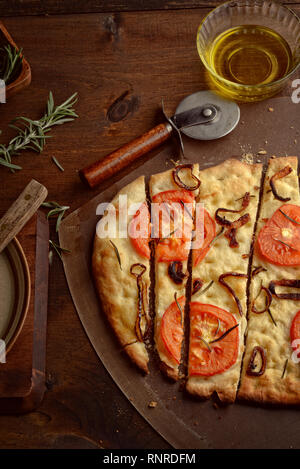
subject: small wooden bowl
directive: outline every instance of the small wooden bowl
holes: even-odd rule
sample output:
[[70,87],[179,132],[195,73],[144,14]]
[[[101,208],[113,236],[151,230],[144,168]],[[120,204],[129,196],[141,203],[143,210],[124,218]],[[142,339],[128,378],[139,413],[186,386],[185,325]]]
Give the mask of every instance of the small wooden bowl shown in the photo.
[[15,237],[0,255],[0,294],[1,298],[0,305],[0,339],[4,340],[6,348],[6,354],[10,351],[17,339],[21,331],[26,318],[30,302],[31,286],[29,267],[23,249],[18,241]]
[[[21,73],[15,81],[9,84],[6,88],[6,98],[12,96],[26,87],[31,83],[31,69],[29,64],[25,58],[23,58],[22,67]],[[18,48],[17,46],[8,32],[2,22],[0,22],[0,47],[8,43],[12,46]]]

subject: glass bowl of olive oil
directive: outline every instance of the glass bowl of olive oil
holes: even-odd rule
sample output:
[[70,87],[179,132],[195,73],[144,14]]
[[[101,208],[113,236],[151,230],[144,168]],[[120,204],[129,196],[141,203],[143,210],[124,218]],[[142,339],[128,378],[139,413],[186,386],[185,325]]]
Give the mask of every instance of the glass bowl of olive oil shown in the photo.
[[222,4],[210,12],[204,19],[198,28],[197,39],[197,46],[200,57],[207,70],[210,87],[218,90],[221,94],[234,100],[243,102],[263,100],[275,94],[283,88],[300,63],[300,19],[292,10],[273,0],[235,0]]

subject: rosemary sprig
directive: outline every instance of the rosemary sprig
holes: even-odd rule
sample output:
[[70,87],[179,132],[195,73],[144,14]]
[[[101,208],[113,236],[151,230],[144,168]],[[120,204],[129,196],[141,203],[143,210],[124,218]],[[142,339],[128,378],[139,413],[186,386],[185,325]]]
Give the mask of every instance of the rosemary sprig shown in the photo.
[[57,217],[56,228],[56,232],[58,232],[59,227],[63,217],[65,213],[70,207],[68,206],[62,206],[56,202],[55,201],[52,201],[48,202],[44,202],[41,207],[49,208],[51,208],[50,209],[47,215],[47,219],[54,216],[59,216]]
[[62,248],[61,246],[50,239],[49,242],[50,246],[52,247],[59,257],[62,262],[62,258],[61,253],[70,253],[71,251],[65,248]]
[[110,240],[110,242],[113,247],[118,261],[120,268],[121,272],[122,271],[122,267],[120,254],[118,249],[116,245]]
[[15,47],[13,47],[9,44],[0,49],[1,53],[3,62],[1,68],[0,73],[0,77],[7,85],[10,82],[19,75],[23,60],[22,49],[18,49]]
[[74,94],[65,101],[61,105],[55,106],[52,92],[50,92],[46,111],[43,117],[39,120],[32,120],[26,117],[21,116],[14,119],[10,125],[10,127],[16,130],[17,134],[7,145],[1,144],[0,147],[0,164],[9,168],[13,171],[21,169],[21,167],[12,164],[12,156],[18,155],[20,151],[31,150],[40,153],[43,151],[47,139],[52,136],[46,135],[54,125],[60,125],[72,121],[78,116],[74,111],[73,107],[77,101],[77,93]]

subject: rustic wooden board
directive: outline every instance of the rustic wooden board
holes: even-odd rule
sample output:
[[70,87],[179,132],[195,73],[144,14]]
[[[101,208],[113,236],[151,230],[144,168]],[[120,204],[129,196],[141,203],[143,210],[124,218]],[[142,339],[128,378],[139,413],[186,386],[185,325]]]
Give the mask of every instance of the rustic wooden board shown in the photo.
[[[0,13],[3,16],[30,15],[38,15],[61,14],[107,12],[132,11],[163,10],[198,8],[212,8],[223,2],[219,0],[146,0],[142,1],[138,0],[104,0],[100,1],[96,0],[62,0],[58,2],[57,0],[46,0],[42,1],[32,0],[1,0]],[[298,3],[292,0],[285,0],[284,4],[292,5]]]
[[48,223],[43,213],[38,212],[25,226],[19,234],[18,239],[22,246],[30,268],[31,284],[31,296],[29,310],[22,330],[13,348],[8,354],[6,364],[0,364],[0,414],[15,414],[28,412],[34,410],[42,400],[45,389],[45,368],[47,305],[48,285],[48,242],[49,236]]
[[[105,155],[161,122],[160,103],[163,96],[167,111],[171,114],[180,100],[186,95],[207,87],[204,72],[197,53],[195,39],[198,25],[209,9],[202,9],[109,13],[51,16],[17,16],[4,18],[4,23],[18,45],[22,46],[32,68],[33,78],[31,85],[1,107],[0,127],[3,132],[0,138],[4,143],[15,133],[8,128],[9,121],[19,115],[38,118],[43,112],[49,90],[53,91],[56,102],[60,102],[74,92],[79,91],[79,100],[76,109],[80,117],[75,122],[55,129],[41,156],[27,151],[15,159],[24,168],[13,174],[4,168],[0,168],[0,191],[1,209],[6,210],[33,176],[49,190],[49,199],[71,206],[70,212],[83,205],[98,193],[97,189],[92,192],[84,188],[79,180],[77,170]],[[50,270],[48,335],[47,344],[47,393],[38,411],[22,416],[0,416],[0,447],[19,448],[170,448],[167,444],[137,412],[110,377],[87,339],[68,292],[62,265],[58,257],[54,257]],[[125,91],[129,92],[122,102],[129,101],[128,112],[120,116],[120,122],[111,122],[106,115],[108,110]],[[16,15],[20,12],[12,7],[21,4],[12,0],[0,3],[9,9],[11,13]],[[51,156],[56,156],[66,170],[62,173],[51,160]],[[292,88],[288,85],[282,95],[290,97]],[[53,220],[51,237],[55,237],[55,220]],[[31,0],[33,6],[43,3]]]
[[[268,409],[261,406],[238,403],[231,406],[214,407],[212,401],[201,402],[181,391],[178,385],[167,381],[160,373],[154,358],[150,363],[150,375],[143,377],[120,351],[120,347],[112,333],[101,310],[93,284],[91,273],[91,252],[97,219],[96,210],[98,203],[109,202],[118,190],[143,173],[148,177],[152,174],[173,167],[170,158],[174,156],[171,145],[167,145],[164,149],[138,168],[131,168],[131,172],[121,179],[110,182],[107,189],[100,193],[87,204],[67,217],[62,223],[59,233],[62,246],[68,246],[72,252],[64,257],[64,266],[72,297],[80,318],[89,338],[102,362],[125,395],[146,420],[175,448],[278,448],[299,447],[300,439],[297,429],[300,422],[300,414],[299,409],[286,408]],[[232,133],[217,141],[201,142],[185,138],[186,157],[191,161],[196,162],[203,168],[217,164],[232,156],[240,158],[244,153],[252,153],[256,161],[267,158],[257,154],[259,150],[265,149],[268,155],[300,155],[299,147],[298,108],[287,98],[276,98],[260,103],[241,106],[241,123]],[[149,401],[156,401],[159,405],[154,409],[148,409]],[[270,106],[275,111],[269,112]]]

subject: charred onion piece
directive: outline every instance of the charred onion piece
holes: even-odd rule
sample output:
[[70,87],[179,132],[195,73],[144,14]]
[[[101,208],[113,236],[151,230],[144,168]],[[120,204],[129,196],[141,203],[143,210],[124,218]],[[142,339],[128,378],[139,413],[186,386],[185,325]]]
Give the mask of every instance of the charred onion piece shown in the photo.
[[202,287],[203,285],[203,281],[199,278],[197,278],[193,280],[193,282],[192,295],[193,295],[199,291]]
[[243,313],[241,304],[239,299],[232,288],[226,283],[224,279],[228,277],[235,277],[246,278],[248,277],[247,274],[243,274],[235,272],[230,272],[220,275],[219,279],[219,283],[220,283],[230,292],[234,299],[238,308],[240,316],[243,316]]
[[215,218],[217,223],[224,227],[224,226],[228,227],[224,235],[229,241],[229,245],[231,248],[235,248],[239,246],[239,244],[236,238],[237,229],[244,225],[250,220],[250,216],[248,213],[243,215],[238,219],[234,221],[227,220],[225,217],[222,217],[218,214],[222,212],[235,213],[240,213],[248,207],[250,200],[251,196],[249,192],[246,192],[242,198],[242,202],[240,210],[234,210],[223,208],[219,208],[215,213]]
[[[146,266],[140,263],[135,263],[137,264],[133,264],[130,269],[130,273],[137,278],[142,277],[142,276],[146,270]],[[142,270],[139,272],[134,272],[134,269],[138,268],[139,266]]]
[[273,296],[274,295],[276,298],[281,299],[287,299],[291,300],[300,301],[300,293],[285,293],[277,294],[276,291],[276,286],[283,286],[295,288],[300,288],[300,280],[294,279],[281,279],[283,280],[275,281],[271,281],[269,285],[269,289]]
[[183,265],[181,261],[174,261],[170,263],[168,267],[168,273],[171,279],[177,284],[181,284],[186,276],[186,274],[182,271],[183,267]]
[[[137,338],[139,342],[143,342],[143,340],[146,335],[149,328],[149,320],[146,309],[144,295],[145,297],[145,286],[142,280],[142,277],[146,270],[146,266],[139,263],[137,263],[132,265],[130,269],[130,273],[135,277],[136,277],[138,293],[138,309],[136,321],[135,326],[135,330]],[[141,329],[141,319],[145,317],[146,323],[146,328],[144,336]],[[141,269],[137,272],[137,268]]]
[[250,200],[250,193],[246,192],[244,196],[242,198],[242,202],[241,209],[239,210],[235,210],[223,208],[219,208],[215,213],[215,218],[218,224],[222,225],[223,226],[232,226],[233,222],[229,221],[225,217],[221,217],[218,212],[236,213],[240,213],[248,207]]
[[286,176],[292,172],[292,168],[290,166],[286,166],[280,170],[271,177],[270,182],[271,189],[273,194],[276,199],[285,202],[287,202],[291,200],[290,198],[285,198],[279,195],[275,187],[275,181]]
[[[267,357],[266,352],[263,347],[257,346],[253,349],[246,372],[247,375],[251,376],[255,376],[257,377],[263,375],[265,371],[266,367]],[[262,363],[261,368],[259,371],[255,371],[255,368],[254,361],[256,357],[257,353],[259,353],[261,357]]]
[[[189,191],[193,191],[197,190],[200,186],[201,185],[201,181],[194,175],[192,171],[193,169],[193,164],[182,164],[184,165],[179,165],[175,167],[172,173],[174,181],[180,188],[185,189]],[[184,183],[180,178],[179,176],[179,172],[184,169],[190,169],[191,173],[192,179],[196,181],[196,184],[193,186],[189,186]]]
[[244,225],[245,224],[250,220],[250,215],[247,213],[242,216],[237,220],[233,222],[231,226],[227,229],[224,235],[228,240],[229,238],[229,245],[231,248],[235,248],[239,246],[239,244],[236,238],[237,229]]
[[251,311],[256,314],[261,314],[267,311],[268,311],[272,301],[272,295],[269,289],[263,286],[261,288],[258,296],[260,295],[261,291],[264,291],[266,294],[266,304],[264,309],[259,311],[259,310],[256,309],[254,302],[253,302],[252,306]]
[[[202,295],[203,294],[211,288],[211,287],[214,283],[213,279],[203,290],[201,290],[198,296]],[[192,292],[192,295],[197,293],[199,291],[199,287],[198,290],[194,292]]]
[[264,271],[268,271],[266,269],[260,266],[256,267],[255,267],[252,272],[252,277],[253,277]]

